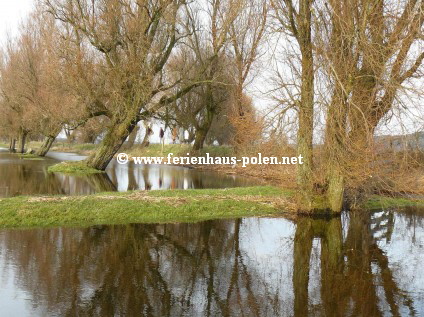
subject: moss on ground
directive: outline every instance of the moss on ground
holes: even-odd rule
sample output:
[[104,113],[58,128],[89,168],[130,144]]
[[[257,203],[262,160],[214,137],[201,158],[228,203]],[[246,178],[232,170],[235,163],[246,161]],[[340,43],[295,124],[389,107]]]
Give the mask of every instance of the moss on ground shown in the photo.
[[63,162],[55,165],[49,166],[48,171],[51,172],[56,172],[68,174],[73,174],[82,175],[87,174],[104,173],[104,171],[101,171],[87,166],[84,161],[80,161],[76,162]]

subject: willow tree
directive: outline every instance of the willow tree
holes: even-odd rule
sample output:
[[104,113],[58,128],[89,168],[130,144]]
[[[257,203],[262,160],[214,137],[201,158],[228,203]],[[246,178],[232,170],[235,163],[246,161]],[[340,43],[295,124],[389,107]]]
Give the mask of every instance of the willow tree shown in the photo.
[[[12,140],[18,140],[18,147],[17,152],[23,153],[27,136],[31,128],[31,113],[33,109],[31,106],[35,92],[32,85],[34,72],[28,72],[32,61],[33,53],[22,47],[22,41],[27,42],[22,38],[16,39],[9,39],[4,50],[2,65],[0,70],[1,74],[0,82],[1,96],[1,103],[2,113],[7,115],[3,117],[2,124],[7,126]],[[10,150],[15,150],[14,143]]]
[[402,2],[377,0],[357,0],[347,2],[331,1],[320,9],[322,42],[318,42],[319,52],[329,76],[332,94],[327,111],[325,150],[328,188],[327,195],[330,209],[340,211],[343,203],[346,185],[355,177],[362,187],[369,178],[373,151],[374,135],[377,127],[397,106],[412,107],[410,103],[402,104],[400,97],[405,94],[405,90],[414,87],[413,79],[421,76],[420,69],[424,56],[422,48],[422,29],[424,21],[424,1],[410,0]]
[[[200,99],[200,106],[196,114],[195,126],[196,132],[193,146],[193,150],[197,151],[203,148],[204,143],[215,116],[219,114],[223,104],[228,98],[228,86],[232,85],[231,74],[229,77],[231,66],[229,62],[227,50],[230,42],[229,33],[232,25],[244,6],[243,1],[238,0],[234,1],[230,0],[209,0],[205,2],[208,23],[201,22],[204,20],[200,12],[204,10],[202,5],[193,8],[193,10],[187,10],[187,14],[189,19],[189,31],[195,35],[190,38],[189,44],[194,58],[194,62],[198,69],[204,70],[201,74],[202,85],[197,88]],[[201,26],[201,32],[194,31]]]
[[50,17],[43,16],[39,10],[35,10],[21,26],[18,35],[7,44],[5,51],[5,59],[1,71],[1,88],[3,104],[12,114],[10,130],[16,130],[19,135],[19,147],[18,152],[23,152],[25,147],[25,140],[29,133],[45,136],[45,140],[36,153],[41,156],[45,155],[62,128],[63,123],[68,119],[75,116],[78,111],[74,99],[67,91],[64,84],[64,73],[61,68],[61,61],[57,51],[57,35],[54,20]]
[[[203,48],[199,50],[197,54],[193,54],[189,51],[173,60],[171,64],[172,69],[177,70],[181,73],[195,65],[197,69],[203,69],[205,70],[199,78],[203,83],[171,104],[167,112],[161,116],[161,120],[166,122],[169,121],[173,124],[187,131],[193,131],[193,150],[197,151],[203,148],[205,142],[209,136],[214,122],[226,118],[220,118],[227,114],[232,107],[233,99],[232,97],[234,82],[231,71],[231,62],[224,56],[218,53],[216,50]],[[211,62],[206,61],[211,57]],[[212,56],[217,53],[216,57]]]
[[[98,148],[86,161],[89,166],[103,171],[140,120],[148,118],[164,105],[174,100],[192,87],[190,83],[178,90],[173,89],[178,81],[170,82],[164,70],[179,41],[188,35],[181,26],[183,17],[181,11],[186,2],[182,0],[140,0],[104,0],[100,1],[80,0],[46,0],[45,4],[47,9],[62,25],[65,44],[68,48],[69,59],[76,68],[73,74],[74,84],[86,98],[85,102],[88,112],[92,115],[106,115],[110,120],[107,132]],[[90,67],[86,68],[85,64],[90,61]]]
[[300,0],[297,4],[292,0],[285,0],[283,1],[271,1],[274,15],[278,24],[276,30],[284,32],[294,39],[297,44],[300,55],[299,65],[294,68],[300,68],[299,81],[299,97],[293,97],[291,101],[292,105],[296,108],[298,117],[297,149],[298,155],[302,155],[305,162],[297,167],[297,184],[300,191],[299,200],[299,208],[305,210],[310,210],[312,206],[313,182],[313,128],[314,106],[314,61],[312,31],[312,8],[313,0]]

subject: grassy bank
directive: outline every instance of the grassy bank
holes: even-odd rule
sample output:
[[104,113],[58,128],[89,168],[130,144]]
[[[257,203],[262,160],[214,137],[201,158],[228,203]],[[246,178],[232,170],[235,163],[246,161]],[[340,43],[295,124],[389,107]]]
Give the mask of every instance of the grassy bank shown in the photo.
[[174,222],[192,222],[210,219],[273,215],[290,209],[289,197],[292,193],[273,187],[251,187],[243,188],[208,190],[145,191],[119,193],[105,193],[88,196],[13,197],[0,200],[0,227],[7,228],[30,227],[74,226],[86,226],[100,224],[147,223]]
[[80,175],[93,174],[100,173],[104,173],[104,171],[99,170],[89,167],[83,162],[78,161],[76,162],[64,162],[53,165],[48,167],[48,171],[51,172],[55,172],[69,174]]
[[391,197],[379,196],[375,195],[370,197],[363,207],[367,209],[380,209],[396,207],[400,208],[405,207],[413,207],[424,208],[424,200],[418,199],[412,199],[395,197]]
[[[283,213],[294,212],[295,206],[291,201],[294,195],[293,191],[270,186],[259,186],[255,187],[249,187],[225,189],[144,191],[103,193],[89,196],[51,196],[17,197],[0,199],[0,228],[46,227],[65,226],[86,226],[104,224],[146,223],[181,222],[194,222],[204,220],[256,216],[275,216]],[[374,209],[379,208],[414,206],[424,207],[424,200],[408,200],[374,196],[366,203],[366,207]]]

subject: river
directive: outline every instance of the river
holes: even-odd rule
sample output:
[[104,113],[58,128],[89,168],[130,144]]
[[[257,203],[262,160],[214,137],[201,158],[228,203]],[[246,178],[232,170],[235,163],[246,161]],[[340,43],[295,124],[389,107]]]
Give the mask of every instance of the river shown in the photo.
[[[324,218],[301,217],[295,220],[280,218],[248,218],[190,223],[106,225],[83,228],[0,229],[0,316],[424,316],[424,210],[412,209],[345,212],[340,217]],[[61,160],[82,159],[76,155],[56,153],[43,160],[24,160],[3,152],[0,156],[0,177],[1,197],[28,194],[86,194],[107,190],[231,187],[249,185],[251,180],[176,167],[154,166],[117,166],[112,163],[106,174],[79,177],[48,173],[47,167]]]
[[71,153],[52,152],[45,158],[21,158],[16,154],[11,154],[3,150],[0,154],[0,197],[8,197],[22,195],[41,195],[50,194],[73,195],[84,195],[108,191],[175,189],[222,188],[245,186],[258,184],[261,182],[255,179],[223,174],[211,171],[203,171],[176,166],[166,165],[135,165],[131,163],[124,165],[118,164],[115,160],[110,163],[105,173],[76,176],[59,173],[51,173],[47,172],[48,167],[63,161],[78,161],[86,157]]

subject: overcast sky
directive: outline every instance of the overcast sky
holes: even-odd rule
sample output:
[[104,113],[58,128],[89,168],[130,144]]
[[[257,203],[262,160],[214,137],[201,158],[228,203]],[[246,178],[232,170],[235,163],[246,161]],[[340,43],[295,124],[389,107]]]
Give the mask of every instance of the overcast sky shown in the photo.
[[29,12],[33,6],[35,0],[0,0],[0,40],[3,44],[8,34],[9,33],[13,35],[17,32],[19,24],[22,20]]

